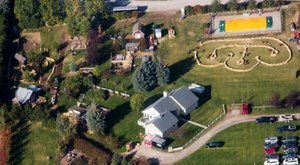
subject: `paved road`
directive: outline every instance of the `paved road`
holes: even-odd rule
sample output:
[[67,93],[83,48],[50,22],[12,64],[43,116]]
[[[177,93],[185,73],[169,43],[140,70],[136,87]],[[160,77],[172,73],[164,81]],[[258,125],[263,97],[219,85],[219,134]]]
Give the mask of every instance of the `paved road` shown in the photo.
[[[227,113],[224,119],[204,134],[191,145],[187,148],[183,150],[178,152],[170,153],[163,152],[156,150],[154,150],[148,147],[142,145],[135,150],[136,152],[135,157],[145,156],[146,157],[151,158],[155,158],[159,159],[161,165],[162,164],[172,164],[188,156],[196,151],[201,147],[204,145],[213,137],[218,133],[234,125],[247,122],[254,122],[256,118],[263,116],[267,116],[265,115],[253,116],[247,115],[235,114],[231,113]],[[300,113],[296,113],[298,114],[294,114],[298,120],[299,118],[300,120]]]
[[[156,1],[142,1],[132,0],[129,4],[129,5],[146,6],[147,6],[147,11],[166,11],[175,10],[179,10],[185,6],[190,5],[192,6],[197,5],[202,5],[202,6],[211,4],[212,0],[174,0]],[[220,0],[222,4],[226,4],[229,0]],[[249,0],[240,0],[240,2],[244,2]],[[258,2],[262,1],[264,0],[255,0]]]

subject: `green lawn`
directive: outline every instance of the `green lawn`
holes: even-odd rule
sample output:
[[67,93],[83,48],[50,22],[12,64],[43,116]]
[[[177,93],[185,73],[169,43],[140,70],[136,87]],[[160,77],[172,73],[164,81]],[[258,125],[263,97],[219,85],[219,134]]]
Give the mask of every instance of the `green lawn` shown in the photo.
[[[191,164],[199,164],[199,162],[206,165],[213,165],[217,164],[228,165],[253,165],[254,163],[259,164],[263,164],[264,159],[263,148],[264,142],[264,138],[271,136],[277,136],[281,137],[288,136],[300,136],[300,131],[294,132],[288,132],[280,134],[276,130],[276,128],[282,125],[284,125],[287,123],[277,123],[261,125],[260,126],[253,122],[249,123],[245,123],[234,126],[227,129],[218,134],[212,139],[209,141],[224,141],[225,145],[221,148],[217,149],[208,149],[203,147],[188,157],[182,160],[177,163],[178,165]],[[295,124],[299,125],[300,121],[296,121],[289,124]],[[282,148],[281,148],[278,153],[283,153]]]
[[[59,137],[58,133],[53,130],[48,129],[44,128],[38,123],[32,123],[29,136],[29,142],[25,151],[24,155],[24,159],[22,163],[22,164],[27,165],[42,165],[40,164],[47,165],[53,165],[56,154],[57,141]],[[47,156],[53,157],[52,158],[48,160]]]

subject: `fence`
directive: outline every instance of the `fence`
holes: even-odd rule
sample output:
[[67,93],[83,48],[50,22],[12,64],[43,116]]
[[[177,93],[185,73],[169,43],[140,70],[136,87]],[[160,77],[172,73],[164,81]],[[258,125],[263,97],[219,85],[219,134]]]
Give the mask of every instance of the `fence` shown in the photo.
[[170,147],[168,148],[168,152],[174,152],[182,150],[188,146],[201,136],[207,129],[215,123],[226,114],[226,107],[224,104],[222,105],[223,113],[220,115],[210,123],[208,124],[207,128],[206,128],[202,130],[191,139],[186,143],[183,146],[174,148]]
[[118,91],[111,89],[98,86],[94,86],[98,89],[99,89],[107,91],[111,94],[116,94],[122,96],[126,98],[129,98],[131,96],[129,94]]

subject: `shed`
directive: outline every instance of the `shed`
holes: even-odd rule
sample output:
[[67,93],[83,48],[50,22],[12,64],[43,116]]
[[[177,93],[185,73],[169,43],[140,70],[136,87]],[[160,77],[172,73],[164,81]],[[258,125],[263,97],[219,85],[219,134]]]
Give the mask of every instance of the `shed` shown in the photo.
[[155,29],[155,37],[159,39],[160,38],[162,37],[162,30],[160,28],[156,28],[158,29]]
[[139,39],[144,38],[144,25],[139,21],[135,23],[132,29],[132,35],[135,39]]
[[17,59],[20,64],[24,64],[25,60],[26,62],[26,57],[25,57],[18,53],[16,53],[14,57],[15,57],[16,61]]
[[17,91],[16,90],[15,98],[11,101],[23,104],[25,103],[31,98],[33,91],[22,87],[19,87]]
[[152,140],[153,146],[159,147],[160,148],[164,148],[166,143],[166,140],[162,138],[155,136]]

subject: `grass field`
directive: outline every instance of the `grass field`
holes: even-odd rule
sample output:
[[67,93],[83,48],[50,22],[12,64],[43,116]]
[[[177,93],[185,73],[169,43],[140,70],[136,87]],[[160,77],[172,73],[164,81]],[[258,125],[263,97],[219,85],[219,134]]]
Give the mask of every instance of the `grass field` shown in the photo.
[[[271,136],[277,136],[281,137],[290,136],[300,136],[300,131],[294,132],[288,132],[280,134],[276,130],[276,128],[282,125],[284,125],[287,123],[277,123],[262,125],[258,125],[254,122],[237,125],[229,128],[216,135],[211,141],[224,141],[225,145],[221,148],[217,149],[212,149],[202,148],[188,157],[177,163],[179,165],[189,164],[194,165],[201,163],[201,164],[210,165],[220,164],[225,165],[253,165],[254,163],[259,164],[263,164],[264,159],[263,148],[264,142],[264,138]],[[289,124],[295,124],[299,125],[300,121],[296,121]],[[282,148],[281,148],[278,153],[283,153]]]
[[[42,165],[40,164],[47,165],[51,165],[55,164],[54,161],[56,154],[57,141],[59,137],[58,133],[53,130],[48,129],[44,128],[38,123],[32,123],[30,131],[29,139],[30,139],[24,154],[24,159],[22,163],[24,165]],[[51,156],[51,159],[47,160],[47,156]]]

